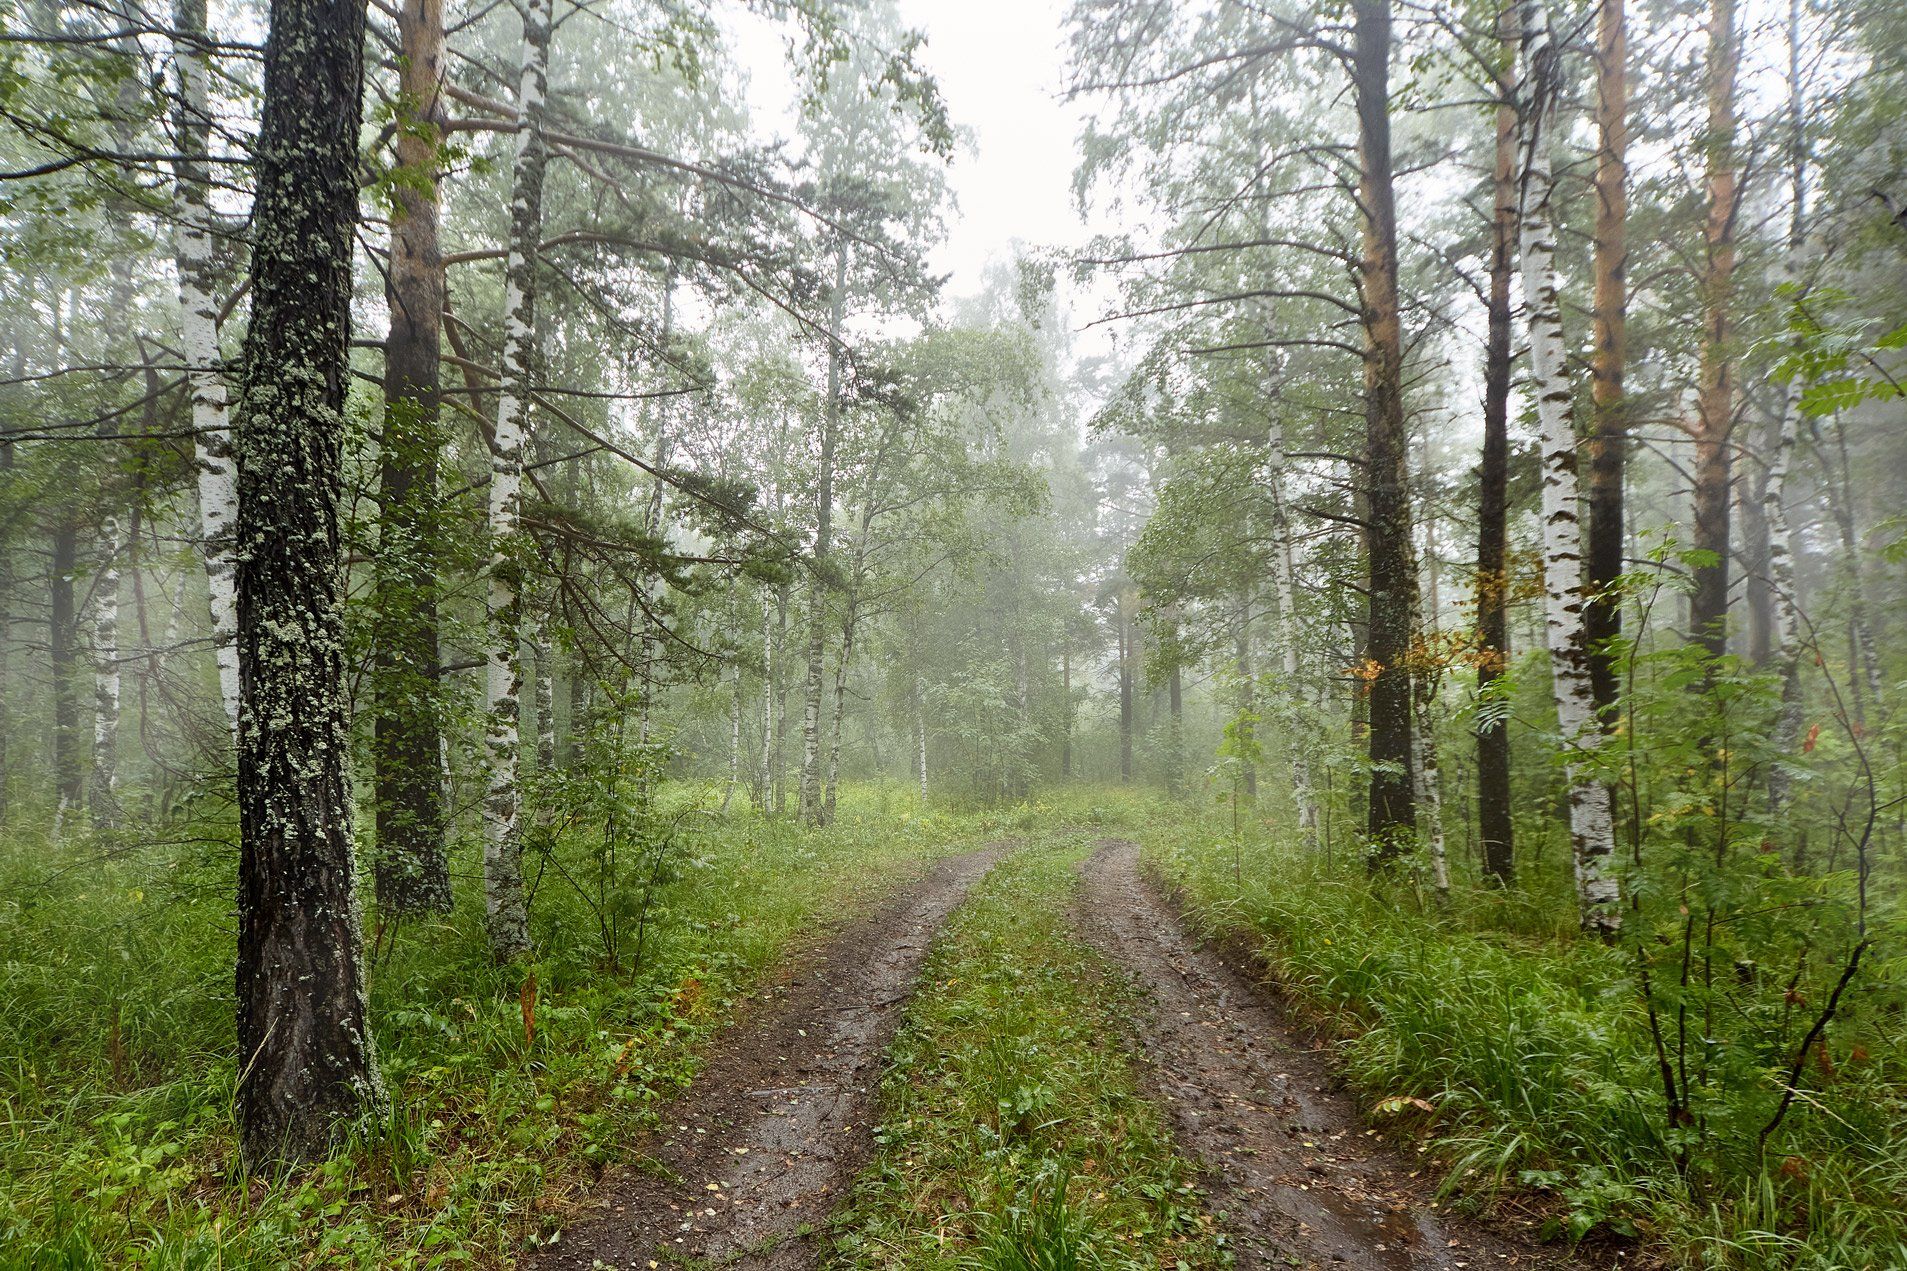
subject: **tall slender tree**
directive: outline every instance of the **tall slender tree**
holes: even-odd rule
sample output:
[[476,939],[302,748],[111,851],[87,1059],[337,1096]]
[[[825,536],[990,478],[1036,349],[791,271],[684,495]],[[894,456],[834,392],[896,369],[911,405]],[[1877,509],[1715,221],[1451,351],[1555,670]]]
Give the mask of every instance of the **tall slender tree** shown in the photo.
[[1582,574],[1577,467],[1578,459],[1555,255],[1554,189],[1550,153],[1559,90],[1559,48],[1554,41],[1545,0],[1524,0],[1521,16],[1522,70],[1520,248],[1525,311],[1530,347],[1530,386],[1541,428],[1545,627],[1567,779],[1571,844],[1583,928],[1608,938],[1620,930],[1619,886],[1612,869],[1613,837],[1610,790],[1595,771],[1592,754],[1603,737],[1596,720],[1590,674]]
[[1478,558],[1475,588],[1478,634],[1477,693],[1487,702],[1476,718],[1479,834],[1484,875],[1500,887],[1515,881],[1510,749],[1507,714],[1492,698],[1491,686],[1509,670],[1509,579],[1507,553],[1509,486],[1508,408],[1512,374],[1512,284],[1517,234],[1517,123],[1518,0],[1501,0],[1498,18],[1500,53],[1496,82],[1495,133],[1484,371],[1483,438],[1479,480]]
[[440,395],[440,351],[444,304],[443,266],[439,242],[440,88],[446,67],[442,0],[406,0],[398,15],[399,37],[397,163],[386,295],[391,320],[385,342],[384,413],[379,476],[379,544],[376,575],[377,669],[373,715],[376,825],[376,888],[380,911],[394,916],[449,912],[451,905],[444,798],[439,759],[442,742],[439,706],[436,541]]
[[1592,417],[1588,443],[1587,526],[1584,570],[1591,684],[1603,728],[1614,729],[1617,680],[1615,654],[1609,643],[1621,635],[1621,601],[1615,586],[1622,572],[1625,543],[1625,479],[1629,427],[1624,385],[1627,353],[1627,252],[1628,48],[1625,0],[1598,0],[1596,125],[1598,141],[1595,175],[1592,265],[1594,349],[1591,361]]
[[1389,86],[1392,28],[1390,4],[1378,0],[1358,0],[1354,5],[1352,76],[1358,127],[1359,200],[1363,242],[1358,268],[1364,333],[1368,572],[1368,625],[1365,650],[1373,671],[1369,681],[1369,786],[1368,829],[1374,868],[1392,860],[1416,825],[1411,675],[1407,659],[1416,618],[1416,586],[1407,464],[1408,436],[1403,397],[1403,345],[1399,290]]
[[520,728],[523,677],[521,647],[525,549],[521,526],[522,485],[537,361],[538,249],[542,238],[544,185],[548,154],[544,128],[553,19],[552,0],[526,0],[521,7],[522,40],[503,320],[502,381],[491,448],[492,470],[489,495],[490,563],[488,569],[488,652],[486,668],[488,774],[484,804],[484,877],[489,936],[493,953],[500,961],[523,957],[530,949],[527,906],[522,867]]

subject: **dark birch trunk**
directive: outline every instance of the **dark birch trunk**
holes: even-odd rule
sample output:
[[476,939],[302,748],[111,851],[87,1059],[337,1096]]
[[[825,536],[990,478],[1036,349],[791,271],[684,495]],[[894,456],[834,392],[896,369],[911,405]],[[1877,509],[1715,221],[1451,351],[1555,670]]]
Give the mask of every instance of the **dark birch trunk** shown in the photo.
[[[1479,644],[1477,693],[1487,699],[1492,684],[1507,671],[1510,657],[1507,601],[1508,409],[1512,369],[1512,322],[1511,291],[1517,223],[1516,163],[1517,121],[1514,59],[1507,59],[1499,81],[1493,184],[1493,211],[1484,371],[1483,440],[1479,480],[1479,518],[1476,602]],[[1477,726],[1478,820],[1484,878],[1506,887],[1515,881],[1510,752],[1507,717],[1497,710],[1482,711]],[[1515,0],[1504,0],[1499,23],[1506,52],[1518,45]]]
[[1626,322],[1628,91],[1625,0],[1600,0],[1598,15],[1597,70],[1597,123],[1599,145],[1594,184],[1593,303],[1594,352],[1591,365],[1593,414],[1587,450],[1589,468],[1586,493],[1585,628],[1590,650],[1591,689],[1602,728],[1613,730],[1619,678],[1609,644],[1621,635],[1621,604],[1614,586],[1624,567],[1625,476],[1629,430],[1624,392],[1627,347]]
[[374,713],[376,892],[380,913],[396,916],[450,912],[452,897],[445,842],[446,810],[438,758],[441,748],[436,532],[441,400],[440,359],[444,282],[438,229],[437,156],[441,112],[438,95],[445,55],[442,0],[406,0],[398,17],[401,127],[396,130],[396,155],[408,178],[397,183],[386,288],[391,321],[385,344],[384,415],[379,478],[380,525],[375,584],[378,629]]
[[1366,346],[1364,368],[1368,494],[1368,561],[1369,607],[1367,649],[1373,672],[1369,688],[1369,753],[1371,764],[1368,823],[1373,868],[1382,867],[1395,857],[1416,825],[1413,770],[1412,697],[1407,655],[1417,607],[1407,469],[1408,436],[1402,394],[1402,346],[1389,108],[1390,6],[1377,0],[1359,0],[1354,5],[1354,85],[1359,125],[1359,198],[1363,220],[1360,282]]
[[362,94],[363,7],[334,0],[274,0],[265,51],[263,119],[256,148],[252,307],[235,431],[238,451],[237,614],[241,715],[238,743],[238,793],[241,839],[238,896],[237,1031],[241,1077],[236,1102],[243,1156],[254,1167],[309,1160],[326,1150],[336,1122],[383,1098],[367,1021],[354,876],[343,645],[342,553],[339,520],[353,237],[358,213],[357,146]]

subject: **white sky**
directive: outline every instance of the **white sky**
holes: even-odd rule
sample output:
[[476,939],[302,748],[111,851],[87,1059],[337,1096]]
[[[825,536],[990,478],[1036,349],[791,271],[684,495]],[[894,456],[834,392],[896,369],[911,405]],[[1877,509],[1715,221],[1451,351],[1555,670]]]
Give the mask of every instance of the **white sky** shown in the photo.
[[[933,271],[950,275],[950,296],[978,292],[988,262],[1010,256],[1016,239],[1030,247],[1073,247],[1084,243],[1090,232],[1073,209],[1071,182],[1085,110],[1061,99],[1066,63],[1062,19],[1070,0],[897,0],[903,21],[928,37],[920,61],[937,80],[955,126],[965,131],[947,178],[956,203],[946,216],[947,237],[928,259]],[[793,93],[780,34],[767,24],[743,19],[732,31],[732,48],[749,78],[748,101],[754,129],[764,138],[793,132]],[[1103,312],[1111,297],[1095,292],[1072,300],[1072,323],[1076,328]],[[1077,353],[1102,352],[1110,335],[1102,327],[1081,337]]]

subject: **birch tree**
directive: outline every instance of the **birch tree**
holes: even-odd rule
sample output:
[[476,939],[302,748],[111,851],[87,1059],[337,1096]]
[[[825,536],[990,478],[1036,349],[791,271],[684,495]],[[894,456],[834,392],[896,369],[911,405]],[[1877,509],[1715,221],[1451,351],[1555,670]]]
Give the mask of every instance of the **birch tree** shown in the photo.
[[209,149],[211,122],[206,61],[206,0],[179,0],[172,46],[178,79],[175,121],[178,155],[173,164],[178,213],[173,222],[173,255],[177,279],[181,347],[191,408],[199,529],[221,703],[231,729],[236,732],[239,706],[234,565],[231,547],[237,508],[237,493],[219,341],[219,306],[213,239],[219,227],[210,202],[203,157]]
[[1591,684],[1582,577],[1576,443],[1559,286],[1555,264],[1554,185],[1549,151],[1556,119],[1560,52],[1552,37],[1548,9],[1542,0],[1524,0],[1521,12],[1522,102],[1520,249],[1525,316],[1530,347],[1530,386],[1541,430],[1545,631],[1567,781],[1571,846],[1583,928],[1609,939],[1620,927],[1618,882],[1612,871],[1613,831],[1609,789],[1596,770],[1594,753],[1601,739]]
[[536,360],[537,250],[542,238],[542,209],[547,150],[543,132],[553,15],[551,0],[523,0],[522,43],[505,289],[502,376],[493,441],[489,506],[491,557],[487,571],[489,632],[486,671],[488,773],[484,803],[484,883],[489,936],[494,956],[505,961],[526,955],[530,947],[522,855],[519,723],[523,682],[521,647],[523,572],[526,550],[520,525],[523,470],[530,422]]

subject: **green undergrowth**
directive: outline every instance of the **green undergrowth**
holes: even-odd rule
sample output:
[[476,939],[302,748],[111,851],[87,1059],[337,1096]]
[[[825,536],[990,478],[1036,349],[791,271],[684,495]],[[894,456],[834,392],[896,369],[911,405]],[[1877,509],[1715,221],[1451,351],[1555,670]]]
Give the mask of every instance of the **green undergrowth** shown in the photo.
[[[1124,1046],[1132,989],[1067,932],[1078,863],[1091,848],[1086,837],[1045,835],[999,864],[954,914],[932,951],[890,1056],[883,1084],[877,1155],[838,1226],[836,1265],[842,1268],[966,1267],[994,1271],[1065,1271],[1070,1268],[1225,1267],[1231,1263],[1194,1187],[1194,1169],[1177,1154],[1158,1114],[1139,1094]],[[1077,821],[1094,805],[1050,807],[1037,815]]]
[[[1380,1118],[1398,1118],[1449,1167],[1448,1192],[1479,1206],[1512,1192],[1549,1197],[1549,1235],[1628,1234],[1670,1265],[1743,1269],[1907,1267],[1907,1086],[1903,1076],[1899,1005],[1883,987],[1899,970],[1875,959],[1876,989],[1859,1004],[1863,1014],[1838,1021],[1827,1048],[1809,1062],[1793,1112],[1766,1151],[1755,1151],[1755,1131],[1767,1121],[1787,1073],[1768,1067],[1748,1079],[1706,1087],[1696,1123],[1672,1127],[1629,951],[1573,936],[1567,878],[1535,879],[1516,895],[1460,887],[1443,907],[1404,877],[1372,882],[1354,860],[1326,863],[1318,854],[1256,834],[1241,848],[1219,825],[1154,820],[1139,828],[1150,862],[1184,891],[1193,922],[1210,934],[1245,935],[1283,986],[1337,1038],[1340,1067]],[[1772,1008],[1744,982],[1738,1010],[1756,1013],[1722,1022],[1750,1038],[1783,1006],[1777,984]],[[1718,1072],[1730,1061],[1717,1040],[1706,1057]]]
[[604,875],[600,834],[579,826],[558,835],[554,855],[531,861],[538,962],[505,971],[492,966],[483,941],[476,846],[457,851],[458,907],[449,920],[406,926],[380,940],[370,970],[372,1020],[391,1100],[389,1116],[356,1127],[331,1160],[285,1178],[242,1180],[234,1165],[233,852],[218,834],[184,844],[125,839],[57,845],[15,834],[0,854],[0,1269],[498,1266],[558,1225],[600,1165],[626,1151],[631,1132],[696,1071],[698,1046],[790,946],[871,899],[909,863],[997,833],[995,818],[920,815],[892,792],[847,790],[836,826],[814,833],[754,817],[671,817],[672,832],[628,843],[613,875]]

